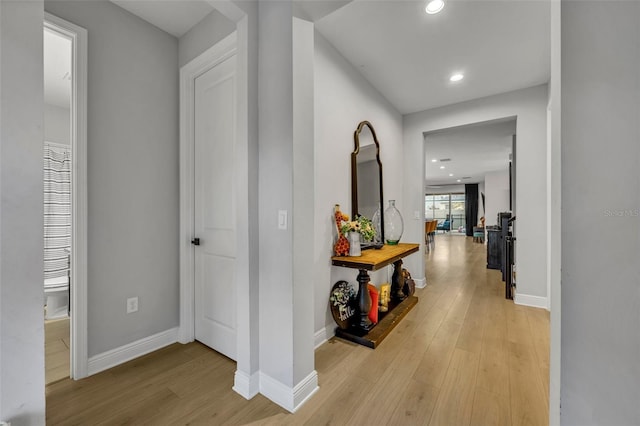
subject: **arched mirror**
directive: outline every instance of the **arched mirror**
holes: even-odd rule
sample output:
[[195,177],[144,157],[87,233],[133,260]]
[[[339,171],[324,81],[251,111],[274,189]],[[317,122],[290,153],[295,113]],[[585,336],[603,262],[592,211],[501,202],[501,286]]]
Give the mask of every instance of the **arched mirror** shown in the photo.
[[382,203],[383,199],[383,190],[382,165],[379,154],[379,143],[374,129],[370,122],[362,121],[354,133],[354,150],[351,155],[352,193],[352,217],[363,216],[373,220],[377,211],[379,216],[379,229],[374,244],[362,248],[381,247],[384,233],[384,223]]

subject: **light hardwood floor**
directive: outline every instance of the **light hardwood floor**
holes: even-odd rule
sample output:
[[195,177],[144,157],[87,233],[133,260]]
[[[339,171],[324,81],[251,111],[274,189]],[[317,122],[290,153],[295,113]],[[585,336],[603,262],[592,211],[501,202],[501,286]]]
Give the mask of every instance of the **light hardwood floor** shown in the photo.
[[498,271],[486,269],[485,245],[472,242],[471,238],[437,235],[435,250],[426,255],[428,287],[416,292],[420,302],[376,350],[333,339],[316,350],[316,369],[319,375],[320,390],[294,414],[289,414],[259,394],[248,402],[232,391],[235,363],[197,343],[185,345],[175,344],[154,353],[81,381],[62,380],[47,387],[47,423],[51,425],[66,424],[138,424],[161,425],[195,424],[318,425],[541,425],[548,424],[549,314],[543,310],[518,306],[504,299],[504,287]]
[[70,337],[69,318],[63,318],[65,319],[45,320],[45,383],[49,384],[62,379],[69,377],[70,367]]

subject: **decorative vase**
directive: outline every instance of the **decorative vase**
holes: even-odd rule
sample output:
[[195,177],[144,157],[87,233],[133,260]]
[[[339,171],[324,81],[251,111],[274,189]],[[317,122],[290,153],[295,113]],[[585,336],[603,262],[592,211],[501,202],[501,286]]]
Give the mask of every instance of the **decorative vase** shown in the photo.
[[395,200],[389,200],[389,205],[384,212],[384,239],[388,245],[397,245],[403,233],[403,217],[395,206]]
[[361,250],[360,235],[362,235],[358,232],[349,232],[348,237],[350,249],[349,247],[349,256],[361,256]]

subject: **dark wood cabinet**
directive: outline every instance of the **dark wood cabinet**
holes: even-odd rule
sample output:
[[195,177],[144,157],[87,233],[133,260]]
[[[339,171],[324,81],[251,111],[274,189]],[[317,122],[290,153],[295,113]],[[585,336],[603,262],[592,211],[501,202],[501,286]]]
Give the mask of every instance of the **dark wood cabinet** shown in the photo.
[[512,288],[513,284],[512,279],[512,275],[514,260],[514,244],[515,238],[511,233],[512,223],[515,219],[510,212],[498,213],[499,222],[502,226],[489,227],[487,231],[488,238],[487,245],[487,268],[501,270],[502,281],[505,281],[505,297],[512,300]]
[[487,228],[487,268],[500,270],[502,262],[502,239],[501,230],[498,228]]

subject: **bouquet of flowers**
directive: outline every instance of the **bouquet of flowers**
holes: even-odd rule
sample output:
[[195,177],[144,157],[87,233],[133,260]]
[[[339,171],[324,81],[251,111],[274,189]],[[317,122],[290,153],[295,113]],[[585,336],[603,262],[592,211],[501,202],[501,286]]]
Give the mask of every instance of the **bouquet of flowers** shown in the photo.
[[350,232],[359,232],[361,235],[364,241],[372,241],[376,234],[372,221],[364,216],[359,215],[355,220],[351,221],[346,220],[341,223],[340,230],[342,234],[346,235]]

